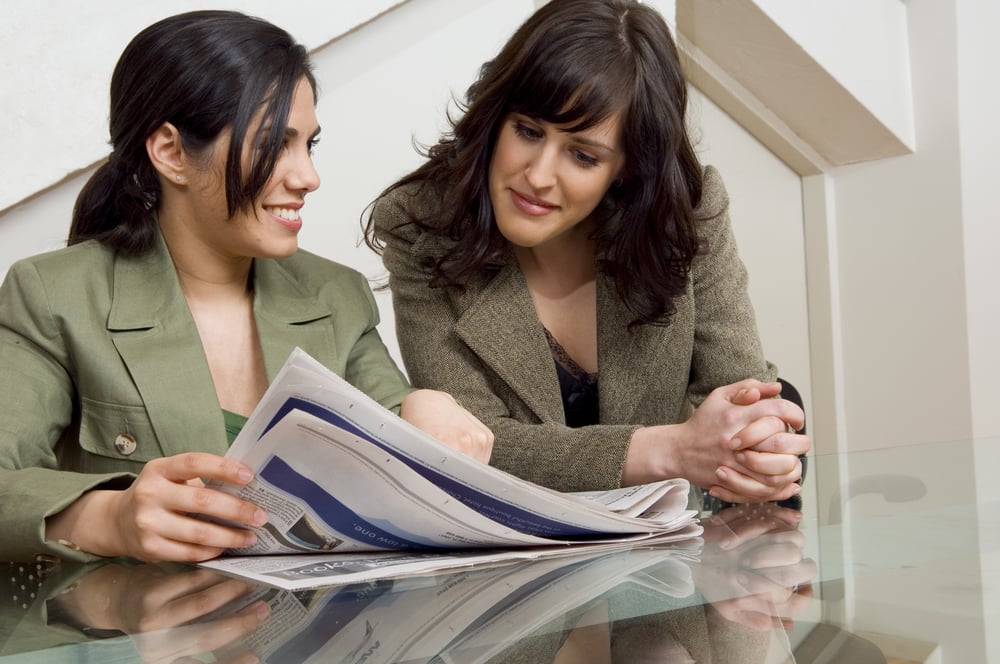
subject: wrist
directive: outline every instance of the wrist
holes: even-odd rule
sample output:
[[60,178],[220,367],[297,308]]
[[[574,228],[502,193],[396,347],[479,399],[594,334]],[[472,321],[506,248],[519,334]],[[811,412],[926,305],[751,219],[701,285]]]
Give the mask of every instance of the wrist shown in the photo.
[[660,425],[643,427],[635,430],[632,435],[626,456],[622,476],[622,485],[627,486],[657,481],[664,479],[679,478],[685,477],[678,453],[683,435],[683,423],[673,425]]
[[113,526],[115,522],[113,505],[121,492],[108,490],[93,490],[83,494],[76,501],[60,512],[47,519],[45,536],[48,541],[53,541],[72,550],[105,557],[120,555],[119,550],[117,532]]

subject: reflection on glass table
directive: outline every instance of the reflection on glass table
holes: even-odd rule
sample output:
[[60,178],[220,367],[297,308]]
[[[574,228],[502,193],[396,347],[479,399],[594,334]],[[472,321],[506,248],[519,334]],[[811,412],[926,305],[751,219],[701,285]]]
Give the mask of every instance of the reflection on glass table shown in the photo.
[[792,661],[786,633],[802,606],[810,604],[815,563],[803,558],[797,513],[772,506],[747,506],[724,511],[706,521],[705,536],[681,544],[624,547],[413,577],[295,592],[249,583],[205,569],[179,565],[143,565],[121,560],[86,566],[7,564],[3,590],[11,592],[0,616],[4,637],[0,661],[287,662],[713,662],[742,663]]

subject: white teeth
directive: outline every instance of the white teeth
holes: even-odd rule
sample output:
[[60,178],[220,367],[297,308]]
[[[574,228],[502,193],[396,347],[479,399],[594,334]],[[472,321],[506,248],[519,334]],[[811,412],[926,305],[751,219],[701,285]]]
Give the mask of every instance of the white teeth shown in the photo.
[[286,220],[295,221],[299,219],[299,211],[295,209],[271,207],[270,208],[266,208],[269,212]]

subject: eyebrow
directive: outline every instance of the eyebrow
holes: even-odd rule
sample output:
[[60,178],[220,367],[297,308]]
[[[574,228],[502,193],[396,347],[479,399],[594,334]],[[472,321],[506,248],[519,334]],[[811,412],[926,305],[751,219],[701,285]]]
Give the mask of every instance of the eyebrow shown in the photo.
[[618,153],[617,149],[597,140],[591,139],[577,134],[573,134],[575,140],[578,142],[589,146],[603,149],[611,153]]
[[[292,127],[286,127],[284,133],[286,137],[291,138],[297,138],[300,134],[299,130]],[[309,138],[311,140],[316,138],[320,134],[321,130],[321,126],[317,126],[317,127],[312,133]]]

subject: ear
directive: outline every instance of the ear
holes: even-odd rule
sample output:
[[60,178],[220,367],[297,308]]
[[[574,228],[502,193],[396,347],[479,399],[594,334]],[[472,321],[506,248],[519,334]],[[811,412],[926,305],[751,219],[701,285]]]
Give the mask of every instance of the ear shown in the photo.
[[186,183],[185,163],[183,147],[179,132],[175,126],[167,121],[146,138],[146,150],[152,164],[162,177],[168,181],[182,184]]

